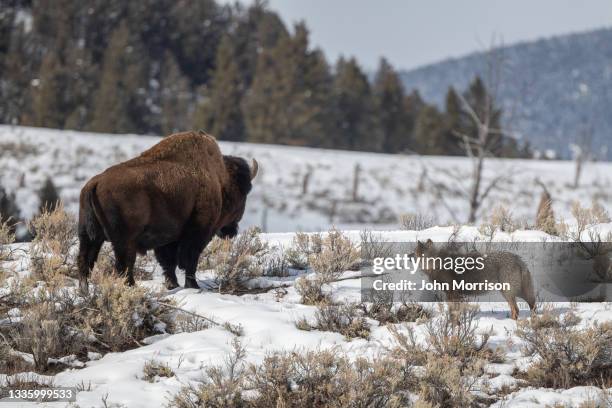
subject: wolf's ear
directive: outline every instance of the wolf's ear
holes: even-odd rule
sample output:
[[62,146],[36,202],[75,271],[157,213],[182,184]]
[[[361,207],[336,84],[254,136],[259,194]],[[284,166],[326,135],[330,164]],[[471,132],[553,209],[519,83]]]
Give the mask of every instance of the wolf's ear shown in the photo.
[[431,248],[433,245],[433,241],[430,239],[428,239],[425,245],[426,245],[427,248]]

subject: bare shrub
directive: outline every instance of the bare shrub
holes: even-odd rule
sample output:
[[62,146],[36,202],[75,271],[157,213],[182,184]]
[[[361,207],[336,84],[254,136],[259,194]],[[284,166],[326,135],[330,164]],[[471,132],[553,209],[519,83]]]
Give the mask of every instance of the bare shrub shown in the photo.
[[450,356],[442,355],[428,357],[424,369],[424,373],[419,380],[419,399],[436,407],[473,407],[480,406],[473,391],[475,391],[478,378],[483,372],[483,366],[482,361],[473,361],[464,366],[457,364],[457,359]]
[[341,232],[332,227],[322,241],[320,252],[315,252],[309,256],[309,263],[315,272],[327,283],[331,282],[337,279],[342,272],[358,267],[360,258],[359,251],[353,242],[345,235]]
[[53,210],[45,209],[29,223],[29,228],[34,237],[30,249],[30,256],[32,264],[32,272],[37,276],[43,280],[52,279],[56,274],[61,273],[67,275],[74,275],[76,272],[74,257],[70,250],[77,243],[76,232],[77,226],[76,219],[65,211],[61,201]]
[[414,231],[419,231],[427,229],[435,226],[435,222],[432,217],[421,214],[407,213],[399,216],[400,225],[403,230]]
[[175,315],[173,322],[173,333],[188,333],[200,331],[210,328],[211,322],[203,317],[194,314],[188,313],[180,312]]
[[342,304],[340,305],[323,305],[319,306],[315,314],[315,324],[312,325],[303,320],[297,322],[296,326],[304,330],[313,330],[330,331],[339,333],[350,339],[353,338],[360,338],[369,339],[370,327],[363,315],[362,311],[357,305],[351,304]]
[[257,397],[246,406],[259,408],[268,407],[397,407],[410,406],[410,401],[405,391],[413,384],[410,370],[395,361],[383,358],[374,363],[359,357],[354,363],[332,351],[313,351],[305,353],[275,354],[266,357],[261,365],[249,367],[246,386],[257,390]]
[[165,328],[166,322],[170,320],[168,311],[161,307],[158,302],[160,295],[152,292],[148,289],[136,286],[127,286],[122,278],[111,275],[92,274],[92,287],[88,296],[84,299],[85,304],[81,311],[83,330],[88,338],[93,338],[100,348],[106,351],[122,351],[140,345],[140,340],[160,331],[160,325]]
[[6,376],[4,386],[0,388],[0,398],[8,397],[11,390],[15,391],[18,390],[38,390],[51,388],[54,386],[52,379],[34,374],[30,373],[18,373],[7,377]]
[[227,359],[223,366],[206,369],[201,384],[188,386],[175,395],[169,406],[181,408],[203,407],[256,408],[283,407],[329,407],[333,408],[350,407],[384,407],[397,408],[411,405],[407,390],[415,387],[411,369],[391,359],[384,358],[378,359],[374,362],[359,357],[353,364],[348,358],[337,354],[335,350],[313,351],[302,353],[276,353],[268,355],[261,364],[246,366],[243,361],[245,357],[244,350],[239,346],[234,345],[234,351]]
[[175,375],[174,371],[167,364],[152,360],[146,362],[143,368],[143,379],[151,383],[155,382],[157,380],[162,377],[169,378]]
[[376,258],[385,258],[393,256],[393,248],[390,243],[384,241],[381,234],[377,234],[369,230],[364,230],[360,232],[361,243],[360,247],[361,251],[361,256],[362,262],[370,262]]
[[245,284],[248,280],[263,275],[265,256],[268,250],[268,245],[260,240],[259,234],[259,230],[255,228],[251,228],[232,239],[216,239],[210,245],[210,251],[207,255],[208,262],[212,268],[215,278],[216,288],[223,293],[238,293],[245,290]]
[[287,261],[292,268],[304,270],[308,267],[309,258],[313,255],[321,252],[322,246],[322,238],[321,234],[309,234],[297,232],[293,238],[291,247],[286,252]]
[[290,263],[287,258],[286,254],[282,247],[278,247],[270,251],[264,261],[263,276],[274,276],[285,277],[289,275],[289,271]]
[[580,329],[576,326],[580,319],[571,311],[561,317],[557,315],[533,316],[528,320],[519,322],[516,333],[525,343],[525,352],[529,355],[534,355],[540,357],[524,374],[527,380],[535,386],[568,388],[581,385],[595,385],[602,379],[609,384],[612,379],[612,352],[610,348],[612,341],[612,323],[608,322],[592,327]]
[[245,380],[245,365],[244,361],[246,354],[244,347],[235,339],[232,345],[233,351],[227,356],[223,365],[221,366],[210,367],[206,369],[199,385],[189,385],[174,395],[168,406],[175,408],[192,408],[196,407],[209,408],[239,408],[248,406],[247,401],[243,398],[242,390]]
[[489,215],[479,228],[479,231],[485,235],[490,235],[486,232],[495,231],[499,231],[512,233],[520,227],[518,223],[513,219],[510,211],[502,205],[496,205]]
[[438,355],[447,355],[453,357],[464,363],[479,359],[486,359],[499,362],[504,358],[502,349],[490,350],[487,346],[491,331],[486,332],[482,335],[477,334],[478,327],[477,316],[479,312],[478,306],[465,303],[457,303],[441,311],[439,318],[427,320],[426,326],[428,337],[428,346],[430,351]]
[[14,229],[10,220],[3,221],[2,215],[0,213],[0,262],[6,261],[10,259],[11,250],[8,246],[15,242]]
[[552,206],[552,198],[545,185],[538,180],[535,181],[543,188],[543,190],[537,210],[535,224],[536,228],[550,235],[559,235],[560,232],[557,224]]
[[316,305],[331,302],[330,294],[324,291],[325,281],[318,276],[315,276],[311,279],[304,277],[299,278],[295,283],[295,288],[297,292],[301,297],[301,302],[306,305]]
[[420,320],[425,320],[431,317],[431,313],[417,302],[394,302],[392,293],[385,297],[382,293],[376,295],[371,304],[361,304],[360,306],[365,315],[380,322],[380,324],[395,324],[403,322],[414,322]]

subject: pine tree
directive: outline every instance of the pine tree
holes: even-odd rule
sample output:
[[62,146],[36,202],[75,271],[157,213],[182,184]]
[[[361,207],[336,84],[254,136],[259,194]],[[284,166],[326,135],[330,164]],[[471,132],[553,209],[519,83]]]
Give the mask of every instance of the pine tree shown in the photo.
[[466,155],[463,145],[464,141],[461,135],[471,130],[469,120],[464,111],[460,99],[452,85],[448,91],[445,100],[445,125],[444,136],[440,142],[444,144],[443,149],[445,155]]
[[188,112],[191,95],[188,81],[182,74],[178,65],[170,52],[166,52],[165,58],[162,67],[162,78],[160,82],[161,126],[161,131],[165,136],[187,128],[187,122]]
[[131,37],[127,23],[123,21],[113,33],[105,54],[100,83],[94,102],[93,118],[90,127],[92,131],[123,133],[137,132],[143,129],[148,118],[148,114],[145,104],[145,98],[141,91],[147,87],[145,62],[137,41]]
[[11,224],[16,223],[20,220],[20,212],[18,207],[16,201],[14,193],[8,194],[4,187],[0,186],[0,223],[4,223],[10,220]]
[[255,77],[243,104],[243,111],[250,141],[302,145],[320,145],[324,143],[324,133],[331,120],[328,115],[329,91],[331,80],[328,67],[320,52],[308,50],[308,32],[303,24],[297,24],[293,37],[281,38],[273,48],[263,50],[259,55]]
[[219,46],[216,61],[216,67],[211,79],[211,85],[203,91],[202,101],[194,114],[193,127],[204,129],[222,140],[242,141],[246,139],[244,123],[241,107],[241,102],[244,91],[244,85],[241,78],[232,40],[229,36],[224,36]]
[[434,106],[425,106],[420,112],[416,122],[414,135],[415,141],[415,149],[419,154],[434,155],[445,154],[443,142],[445,136],[444,117],[442,113]]
[[53,182],[50,178],[46,178],[45,182],[41,188],[38,192],[39,203],[39,213],[45,212],[45,211],[49,212],[54,211],[60,201],[60,197],[55,186]]
[[405,94],[403,86],[397,74],[388,62],[383,58],[380,63],[374,82],[374,92],[377,105],[377,115],[379,119],[384,137],[383,147],[383,151],[391,153],[396,153],[405,150],[411,145],[410,134],[410,130],[407,124],[404,102]]
[[42,127],[58,128],[62,128],[65,118],[65,103],[63,91],[67,85],[67,73],[56,55],[51,52],[44,57],[39,73],[39,77],[32,89],[32,116],[30,120],[25,120],[24,123]]
[[334,113],[336,122],[335,139],[335,147],[355,150],[380,151],[382,147],[382,136],[376,116],[376,109],[367,77],[362,71],[354,58],[347,60],[340,58],[336,65],[333,89]]

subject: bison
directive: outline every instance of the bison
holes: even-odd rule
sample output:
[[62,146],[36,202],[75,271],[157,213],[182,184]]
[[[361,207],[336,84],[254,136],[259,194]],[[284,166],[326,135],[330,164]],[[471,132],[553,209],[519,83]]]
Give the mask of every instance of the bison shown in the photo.
[[119,274],[126,276],[129,286],[134,284],[133,269],[137,254],[153,249],[157,260],[164,270],[167,289],[179,287],[175,272],[177,266],[185,270],[185,288],[198,288],[195,276],[198,259],[202,251],[215,235],[222,237],[234,237],[238,232],[238,224],[245,210],[246,199],[258,170],[258,163],[253,159],[251,166],[242,158],[222,154],[215,138],[201,131],[180,133],[169,136],[137,157],[111,167],[88,181],[81,191],[78,228],[79,246],[78,265],[81,292],[87,293],[88,287],[87,278],[97,259],[101,247],[105,241],[111,241],[116,260],[115,267]]

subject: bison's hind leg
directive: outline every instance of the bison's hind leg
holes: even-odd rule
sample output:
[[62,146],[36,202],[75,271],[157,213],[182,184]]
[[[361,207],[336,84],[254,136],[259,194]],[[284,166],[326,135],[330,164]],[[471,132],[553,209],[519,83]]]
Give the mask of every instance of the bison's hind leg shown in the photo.
[[87,281],[90,273],[94,266],[99,254],[99,252],[103,244],[104,240],[103,238],[91,239],[85,230],[79,233],[79,251],[78,258],[79,282],[80,290],[82,294],[88,294],[88,283]]
[[157,262],[162,266],[164,272],[167,289],[171,290],[179,286],[176,275],[176,269],[178,261],[177,255],[178,247],[178,243],[174,242],[154,249]]
[[133,286],[135,283],[133,273],[134,265],[136,260],[137,250],[136,246],[132,244],[117,243],[113,242],[113,248],[116,260],[115,263],[116,272],[121,276],[127,276],[127,281],[128,285]]

